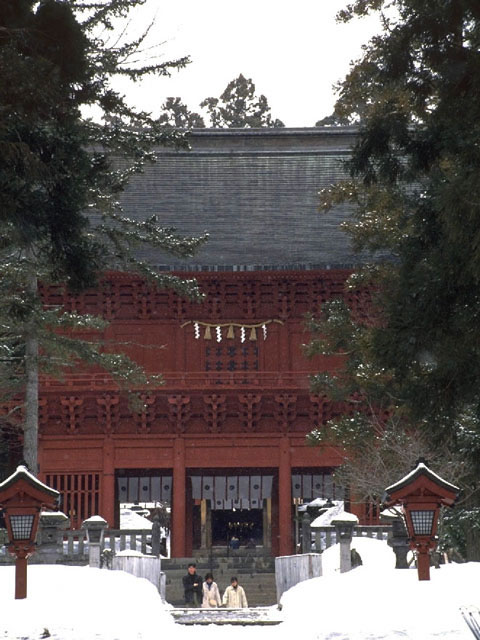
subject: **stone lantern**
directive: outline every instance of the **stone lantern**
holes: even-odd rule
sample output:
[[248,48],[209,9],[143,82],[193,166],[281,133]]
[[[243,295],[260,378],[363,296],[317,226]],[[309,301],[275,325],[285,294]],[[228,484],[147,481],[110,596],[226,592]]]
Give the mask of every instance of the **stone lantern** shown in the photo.
[[409,567],[407,558],[409,549],[409,536],[405,526],[403,515],[399,510],[392,509],[388,509],[381,512],[380,516],[380,520],[391,525],[391,531],[388,538],[387,543],[392,549],[395,554],[396,561],[395,568],[400,569],[408,569]]
[[347,512],[343,512],[331,520],[331,524],[335,527],[337,541],[340,547],[340,573],[342,573],[350,571],[352,567],[351,558],[351,544],[355,527],[359,523],[357,516]]
[[83,521],[82,528],[86,530],[88,543],[89,543],[89,564],[90,566],[99,568],[101,564],[100,560],[101,552],[101,548],[103,544],[104,534],[105,530],[108,526],[106,521],[100,516],[93,516]]

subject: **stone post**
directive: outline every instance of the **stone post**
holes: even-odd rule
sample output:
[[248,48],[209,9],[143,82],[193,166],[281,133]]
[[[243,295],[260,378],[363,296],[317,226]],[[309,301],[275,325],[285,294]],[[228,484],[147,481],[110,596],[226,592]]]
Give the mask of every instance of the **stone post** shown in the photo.
[[160,549],[161,527],[160,526],[159,515],[154,515],[151,533],[151,549],[152,555],[156,556],[160,556],[161,552],[160,553]]
[[392,549],[395,554],[396,560],[395,569],[408,569],[409,567],[407,557],[409,549],[409,541],[403,517],[392,509],[383,511],[380,515],[380,520],[391,523],[392,528],[388,538],[387,543]]
[[63,554],[63,536],[62,531],[66,529],[70,523],[69,519],[63,512],[41,512],[39,522],[39,530],[37,535],[38,547],[33,561],[48,564],[53,564],[61,562]]
[[99,568],[101,565],[100,561],[101,549],[103,542],[104,532],[107,526],[107,521],[100,516],[93,516],[82,522],[82,528],[86,529],[89,546],[89,566]]
[[307,553],[311,553],[311,520],[310,516],[307,511],[305,511],[302,518],[302,553],[306,554]]
[[351,571],[351,545],[354,527],[358,524],[358,518],[353,514],[345,512],[332,519],[331,523],[335,528],[337,541],[340,545],[340,573]]

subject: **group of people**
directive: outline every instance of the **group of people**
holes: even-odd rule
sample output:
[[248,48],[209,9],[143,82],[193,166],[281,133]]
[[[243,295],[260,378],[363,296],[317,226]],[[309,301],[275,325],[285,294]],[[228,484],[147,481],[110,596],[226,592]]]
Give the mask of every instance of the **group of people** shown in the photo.
[[197,574],[195,563],[189,563],[187,573],[183,578],[184,596],[186,606],[191,607],[214,608],[224,606],[227,608],[247,608],[248,605],[244,589],[239,584],[236,576],[231,577],[231,585],[226,588],[222,599],[217,583],[214,581],[212,573],[207,573],[204,580]]

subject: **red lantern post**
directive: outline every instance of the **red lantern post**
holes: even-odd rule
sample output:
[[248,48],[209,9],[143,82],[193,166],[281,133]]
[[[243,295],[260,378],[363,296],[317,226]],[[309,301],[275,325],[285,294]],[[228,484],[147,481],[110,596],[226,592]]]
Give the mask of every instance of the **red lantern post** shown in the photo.
[[43,484],[36,478],[23,466],[19,466],[15,472],[0,485],[0,506],[3,510],[9,541],[8,550],[16,559],[15,599],[27,598],[27,559],[35,551],[35,541],[39,520],[40,512],[44,509],[56,509],[58,504],[59,492]]
[[383,507],[387,508],[397,505],[401,505],[404,511],[405,521],[409,537],[410,549],[417,551],[418,580],[430,580],[430,553],[436,546],[436,538],[440,506],[453,506],[459,494],[459,488],[446,481],[429,469],[423,461],[419,461],[417,467],[401,480],[386,489],[386,496]]

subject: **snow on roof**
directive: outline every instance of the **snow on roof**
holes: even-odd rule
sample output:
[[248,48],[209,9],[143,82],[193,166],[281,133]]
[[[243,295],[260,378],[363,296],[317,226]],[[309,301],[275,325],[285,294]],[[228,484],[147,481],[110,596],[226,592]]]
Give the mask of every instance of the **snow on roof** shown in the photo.
[[327,503],[327,499],[326,499],[318,497],[312,500],[313,501],[308,502],[306,506],[321,507],[322,507]]
[[17,476],[24,476],[26,480],[30,481],[32,485],[43,488],[46,491],[53,495],[58,496],[60,495],[58,491],[47,485],[42,482],[29,471],[25,465],[19,465],[15,471],[6,479],[0,484],[0,490],[4,489],[16,480]]
[[442,478],[434,472],[423,462],[419,462],[417,466],[400,480],[386,488],[385,491],[387,494],[396,490],[407,484],[417,476],[424,474],[436,480],[439,484],[444,486],[453,491],[460,491],[459,487],[452,484]]
[[68,516],[67,515],[60,511],[42,511],[41,510],[40,515],[42,519],[48,519],[57,521],[62,520],[68,520]]
[[153,523],[149,520],[143,516],[136,512],[129,509],[120,509],[120,529],[147,530],[151,530]]
[[344,501],[340,501],[332,507],[328,509],[322,514],[312,521],[311,526],[312,528],[331,525],[332,519],[344,514]]
[[402,504],[397,506],[385,509],[380,512],[380,521],[382,518],[388,519],[397,518],[401,517],[404,512]]
[[107,524],[106,520],[102,517],[98,515],[94,515],[85,520],[84,522],[92,523],[95,522],[103,523]]
[[356,524],[358,524],[359,521],[357,516],[349,512],[342,512],[344,513],[339,513],[336,517],[332,518],[332,524],[335,524],[337,522],[352,522]]

